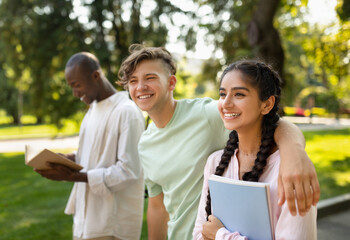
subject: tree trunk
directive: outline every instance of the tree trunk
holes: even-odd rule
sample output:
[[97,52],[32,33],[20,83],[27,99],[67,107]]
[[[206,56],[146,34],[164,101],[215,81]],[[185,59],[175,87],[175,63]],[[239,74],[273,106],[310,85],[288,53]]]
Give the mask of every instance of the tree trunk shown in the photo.
[[253,15],[252,19],[248,26],[248,39],[249,43],[252,47],[257,57],[272,65],[274,68],[280,75],[283,78],[284,53],[278,31],[274,28],[273,24],[273,20],[277,10],[280,0],[260,0],[256,9]]

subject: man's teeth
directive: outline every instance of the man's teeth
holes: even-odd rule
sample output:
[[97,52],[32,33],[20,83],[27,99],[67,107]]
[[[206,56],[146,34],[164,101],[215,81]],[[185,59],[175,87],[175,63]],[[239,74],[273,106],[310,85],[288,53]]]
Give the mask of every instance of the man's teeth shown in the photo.
[[236,117],[240,115],[239,113],[225,113],[224,116],[227,117]]
[[143,99],[151,97],[151,95],[143,95],[138,97],[141,99]]
[[84,94],[81,98],[80,96],[80,99],[82,102],[85,96]]

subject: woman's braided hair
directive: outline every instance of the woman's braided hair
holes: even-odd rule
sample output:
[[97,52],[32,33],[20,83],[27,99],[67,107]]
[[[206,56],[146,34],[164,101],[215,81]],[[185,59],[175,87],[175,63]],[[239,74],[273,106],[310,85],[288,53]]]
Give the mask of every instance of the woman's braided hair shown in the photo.
[[[266,100],[271,96],[275,96],[275,102],[274,106],[269,113],[263,116],[262,125],[261,143],[259,151],[252,170],[250,172],[246,172],[242,177],[244,181],[252,181],[257,182],[263,171],[267,163],[267,158],[271,153],[276,144],[274,140],[274,134],[279,118],[278,111],[281,92],[281,80],[279,76],[271,67],[260,61],[254,60],[243,60],[230,64],[224,71],[221,77],[220,84],[221,85],[222,80],[227,73],[233,71],[240,71],[243,76],[243,80],[246,81],[253,86],[257,88],[259,94],[259,98],[262,102]],[[215,175],[222,176],[235,152],[238,147],[239,141],[237,132],[234,129],[230,134],[219,164],[216,168]],[[206,207],[205,208],[207,216],[211,215],[211,201],[210,192],[208,191]]]

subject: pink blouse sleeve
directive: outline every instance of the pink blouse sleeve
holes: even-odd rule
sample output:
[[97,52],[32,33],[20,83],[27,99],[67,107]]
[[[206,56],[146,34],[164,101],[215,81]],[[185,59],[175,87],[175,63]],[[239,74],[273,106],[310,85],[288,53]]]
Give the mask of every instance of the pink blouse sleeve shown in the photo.
[[275,231],[275,240],[295,240],[300,239],[317,240],[317,229],[316,222],[317,212],[317,208],[313,205],[305,216],[299,216],[301,215],[293,216],[291,215],[288,209],[287,202],[282,207],[280,216],[277,221]]
[[226,228],[222,227],[223,228],[220,228],[216,234],[215,239],[216,240],[248,240],[248,238],[244,236],[242,236],[237,232],[232,232],[234,233],[229,232]]
[[202,240],[203,238],[202,233],[203,225],[206,221],[207,214],[206,213],[205,208],[207,199],[208,187],[208,178],[211,173],[210,170],[209,163],[214,160],[209,156],[207,163],[204,170],[204,178],[201,196],[196,220],[193,232],[193,239],[196,240]]

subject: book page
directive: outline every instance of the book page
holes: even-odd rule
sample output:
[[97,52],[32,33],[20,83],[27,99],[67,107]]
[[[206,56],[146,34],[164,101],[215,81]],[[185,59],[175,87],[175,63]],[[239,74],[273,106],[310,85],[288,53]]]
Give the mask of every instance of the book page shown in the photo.
[[38,154],[39,154],[42,150],[43,149],[35,148],[29,145],[25,145],[25,163],[28,163],[30,159],[32,159]]
[[25,150],[25,164],[34,168],[41,170],[47,170],[51,168],[46,164],[49,162],[60,164],[66,166],[75,170],[80,170],[84,168],[82,166],[59,154],[53,152],[47,149],[36,149],[26,145]]

